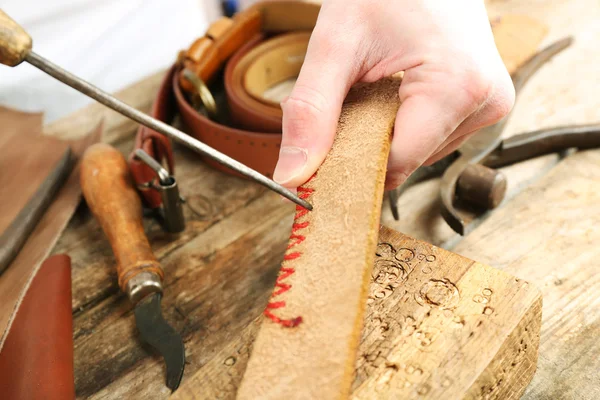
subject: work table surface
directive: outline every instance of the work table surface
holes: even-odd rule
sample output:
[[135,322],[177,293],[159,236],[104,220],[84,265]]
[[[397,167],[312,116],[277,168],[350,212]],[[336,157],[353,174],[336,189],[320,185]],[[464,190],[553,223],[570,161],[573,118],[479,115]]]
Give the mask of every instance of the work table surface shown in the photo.
[[[564,156],[551,155],[503,169],[509,180],[509,199],[466,238],[459,237],[448,228],[439,215],[438,180],[426,182],[409,189],[399,200],[400,221],[394,221],[385,203],[382,221],[384,225],[508,272],[537,286],[543,294],[544,303],[538,369],[523,398],[530,399],[600,399],[600,223],[600,149]],[[273,287],[291,227],[294,206],[258,185],[214,170],[202,163],[194,152],[175,145],[176,173],[185,202],[186,231],[178,235],[165,234],[154,220],[145,219],[145,228],[155,253],[165,269],[165,294],[161,305],[166,319],[182,334],[186,348],[187,365],[183,381],[202,368],[214,369],[214,374],[226,374],[239,357],[248,357],[242,347],[229,355],[226,350],[241,335],[252,335]],[[170,393],[164,385],[164,361],[143,345],[138,336],[130,303],[118,289],[113,254],[101,229],[83,202],[53,252],[70,254],[72,261],[73,303],[76,390],[78,398],[107,399],[166,399]],[[600,75],[598,71],[600,24],[600,3],[596,0],[488,1],[490,13],[495,16],[506,12],[528,14],[551,26],[546,43],[570,34],[576,36],[574,46],[555,58],[534,77],[519,99],[504,136],[550,126],[600,122]],[[103,142],[110,142],[125,154],[130,153],[137,125],[99,105],[92,105],[45,128],[47,134],[63,137],[78,137],[104,118]],[[162,73],[146,78],[118,94],[121,99],[147,112],[158,87]]]

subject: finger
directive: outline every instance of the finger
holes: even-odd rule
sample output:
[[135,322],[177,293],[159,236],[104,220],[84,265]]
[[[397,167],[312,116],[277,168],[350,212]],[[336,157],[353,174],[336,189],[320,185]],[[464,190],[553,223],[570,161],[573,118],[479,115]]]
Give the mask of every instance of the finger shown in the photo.
[[436,162],[450,154],[458,149],[461,145],[475,134],[478,132],[474,130],[474,132],[464,135],[447,144],[443,147],[438,148],[438,150],[430,155],[430,157],[422,164],[427,166],[432,164]]
[[309,179],[321,164],[332,146],[343,101],[355,77],[354,66],[347,60],[354,60],[354,56],[348,56],[352,44],[337,37],[335,43],[331,40],[332,34],[324,35],[316,28],[310,40],[305,60],[291,94],[282,104],[283,115],[282,128],[283,135],[279,158],[274,174],[274,180],[287,187],[297,187]]

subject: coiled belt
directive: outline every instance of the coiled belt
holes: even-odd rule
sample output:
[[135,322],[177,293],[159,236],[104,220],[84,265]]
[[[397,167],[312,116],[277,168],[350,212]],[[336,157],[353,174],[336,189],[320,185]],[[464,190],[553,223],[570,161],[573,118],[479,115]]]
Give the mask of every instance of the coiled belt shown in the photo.
[[[171,122],[175,114],[179,113],[186,133],[267,176],[272,176],[278,157],[281,140],[282,111],[278,103],[263,97],[264,91],[278,83],[297,76],[304,59],[311,30],[315,25],[320,5],[298,1],[277,1],[258,4],[236,15],[232,19],[222,18],[211,25],[204,36],[194,42],[188,50],[180,54],[179,59],[166,74],[151,111],[154,117],[166,122]],[[142,126],[136,135],[135,148],[141,148],[168,168],[173,174],[174,164],[171,144],[165,136]],[[160,195],[152,186],[156,173],[132,155],[129,160],[133,178],[141,189],[142,196],[150,207],[155,208],[161,205]],[[215,168],[231,173],[228,169],[209,159],[204,160]]]

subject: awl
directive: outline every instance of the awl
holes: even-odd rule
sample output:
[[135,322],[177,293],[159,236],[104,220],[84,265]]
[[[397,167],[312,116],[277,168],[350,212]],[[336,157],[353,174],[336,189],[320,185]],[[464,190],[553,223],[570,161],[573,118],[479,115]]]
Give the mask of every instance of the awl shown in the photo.
[[81,170],[81,187],[88,206],[100,224],[109,241],[116,259],[119,285],[134,305],[136,324],[142,339],[158,351],[165,360],[167,374],[166,385],[173,391],[179,386],[185,366],[185,354],[183,342],[179,334],[167,323],[162,314],[160,306],[163,290],[163,271],[151,248],[142,224],[142,207],[140,199],[132,185],[125,159],[116,149],[106,144],[96,144],[87,149],[82,159]]
[[32,51],[32,39],[20,26],[0,9],[0,63],[11,67],[19,65],[22,61],[26,61],[49,75],[123,115],[147,127],[163,134],[201,154],[211,158],[223,165],[257,182],[299,205],[311,211],[313,207],[306,201],[300,198],[295,194],[274,181],[256,171],[165,123],[157,120],[119,100],[86,81],[72,74]]

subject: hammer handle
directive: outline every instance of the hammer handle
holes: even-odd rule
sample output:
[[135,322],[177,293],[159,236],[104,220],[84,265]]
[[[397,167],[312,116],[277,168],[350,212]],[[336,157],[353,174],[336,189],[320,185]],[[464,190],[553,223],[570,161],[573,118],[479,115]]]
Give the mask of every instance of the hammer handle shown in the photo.
[[20,64],[26,57],[32,49],[32,40],[25,30],[0,9],[0,63],[11,67]]
[[100,224],[110,243],[117,262],[119,285],[123,291],[127,293],[127,282],[141,272],[149,272],[157,274],[162,281],[163,272],[151,249],[142,224],[142,209],[141,202],[131,182],[126,161],[119,151],[107,144],[100,143],[89,147],[83,155],[80,178],[83,194],[90,209]]

